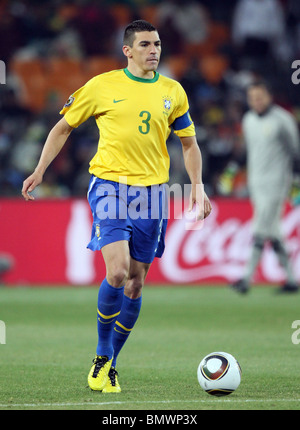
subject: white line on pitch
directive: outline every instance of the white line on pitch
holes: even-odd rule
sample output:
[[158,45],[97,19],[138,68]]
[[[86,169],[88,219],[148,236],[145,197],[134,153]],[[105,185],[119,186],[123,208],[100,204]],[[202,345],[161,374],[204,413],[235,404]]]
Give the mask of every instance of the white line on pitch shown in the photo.
[[144,405],[153,404],[188,403],[213,403],[217,405],[219,403],[250,403],[279,402],[300,402],[300,399],[282,399],[278,398],[272,399],[221,399],[211,399],[203,400],[205,399],[191,400],[167,400],[163,401],[159,400],[155,401],[123,401],[101,402],[73,402],[61,403],[57,402],[51,403],[23,403],[15,404],[17,403],[0,404],[0,408],[27,407],[56,407],[79,406],[94,406],[117,405],[125,405],[133,402],[136,404],[146,404]]

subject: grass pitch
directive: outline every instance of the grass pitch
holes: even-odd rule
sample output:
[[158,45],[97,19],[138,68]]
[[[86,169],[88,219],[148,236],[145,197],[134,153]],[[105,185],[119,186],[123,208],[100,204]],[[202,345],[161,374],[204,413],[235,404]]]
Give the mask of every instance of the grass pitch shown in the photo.
[[[300,378],[299,363],[300,345],[292,343],[292,321],[300,319],[300,295],[276,295],[272,287],[254,287],[248,296],[239,296],[225,287],[155,287],[145,286],[143,293],[143,303],[140,317],[124,348],[120,354],[117,366],[122,393],[116,395],[93,392],[87,387],[87,376],[95,351],[97,339],[96,324],[97,287],[36,288],[1,288],[0,293],[0,319],[6,323],[6,344],[0,344],[0,409],[69,409],[136,410],[269,409],[300,409]],[[232,353],[238,360],[243,370],[241,386],[229,397],[215,398],[202,391],[197,380],[196,373],[199,362],[207,354],[217,350]]]

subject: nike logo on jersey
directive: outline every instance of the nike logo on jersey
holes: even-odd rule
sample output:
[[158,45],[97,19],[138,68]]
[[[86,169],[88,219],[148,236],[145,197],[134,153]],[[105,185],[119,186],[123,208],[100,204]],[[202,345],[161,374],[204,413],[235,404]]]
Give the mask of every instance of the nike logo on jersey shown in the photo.
[[124,99],[116,100],[114,98],[113,103],[118,103],[126,100],[128,99]]

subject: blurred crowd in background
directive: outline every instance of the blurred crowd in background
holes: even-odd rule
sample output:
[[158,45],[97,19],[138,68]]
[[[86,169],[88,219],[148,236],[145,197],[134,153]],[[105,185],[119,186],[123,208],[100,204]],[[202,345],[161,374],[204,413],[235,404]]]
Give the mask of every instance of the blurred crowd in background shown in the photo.
[[[203,157],[203,177],[206,191],[210,196],[227,195],[242,198],[248,196],[245,172],[245,154],[241,130],[241,119],[247,107],[244,89],[255,79],[262,78],[268,81],[273,89],[275,101],[292,112],[300,124],[300,92],[291,81],[291,63],[300,57],[300,0],[163,0],[129,0],[125,1],[85,0],[1,0],[0,5],[0,59],[6,63],[6,85],[0,85],[0,197],[20,196],[23,181],[35,168],[45,140],[51,128],[60,118],[59,112],[68,96],[93,76],[112,69],[126,67],[125,58],[122,53],[122,37],[125,26],[134,19],[146,19],[157,27],[162,43],[162,55],[159,72],[179,81],[185,89],[189,99],[191,115],[196,127],[198,141]],[[98,139],[98,130],[92,118],[72,132],[62,152],[47,170],[43,183],[35,193],[40,197],[80,197],[86,194],[89,178],[88,165],[96,150]],[[183,164],[179,139],[172,133],[167,143],[171,159],[170,183],[189,183]],[[224,176],[234,172],[234,181],[228,186]]]

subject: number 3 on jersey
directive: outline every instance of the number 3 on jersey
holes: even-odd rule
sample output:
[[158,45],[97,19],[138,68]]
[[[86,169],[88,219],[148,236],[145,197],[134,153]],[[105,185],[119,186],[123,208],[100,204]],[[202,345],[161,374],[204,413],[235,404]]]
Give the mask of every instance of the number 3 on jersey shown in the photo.
[[143,124],[144,125],[140,125],[138,128],[140,132],[140,133],[144,134],[148,134],[150,130],[150,126],[149,122],[151,118],[151,114],[147,111],[141,111],[139,115],[139,117],[143,118],[142,122]]

